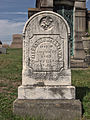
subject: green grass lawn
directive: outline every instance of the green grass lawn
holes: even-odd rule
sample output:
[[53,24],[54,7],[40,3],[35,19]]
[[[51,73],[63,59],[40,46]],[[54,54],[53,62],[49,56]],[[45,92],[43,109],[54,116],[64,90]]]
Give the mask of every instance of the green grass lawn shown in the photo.
[[[0,120],[40,120],[40,118],[34,119],[36,118],[27,118],[25,119],[18,116],[13,115],[13,102],[17,97],[17,90],[19,85],[21,85],[21,81],[22,65],[22,50],[20,49],[7,49],[7,54],[0,54]],[[90,69],[86,69],[88,70],[72,70],[72,86],[73,84],[76,88],[76,98],[81,100],[83,107],[83,118],[90,120]]]

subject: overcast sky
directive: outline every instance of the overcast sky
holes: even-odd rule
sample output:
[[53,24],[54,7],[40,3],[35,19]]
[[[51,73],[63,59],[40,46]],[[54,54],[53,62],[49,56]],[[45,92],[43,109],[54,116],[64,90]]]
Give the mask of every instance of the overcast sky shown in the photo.
[[[24,25],[28,18],[28,8],[32,8],[35,7],[35,1],[37,0],[0,0],[0,40],[4,43],[11,43],[12,39],[12,34],[21,33],[22,33],[22,32]],[[90,11],[90,0],[87,0],[87,6]]]

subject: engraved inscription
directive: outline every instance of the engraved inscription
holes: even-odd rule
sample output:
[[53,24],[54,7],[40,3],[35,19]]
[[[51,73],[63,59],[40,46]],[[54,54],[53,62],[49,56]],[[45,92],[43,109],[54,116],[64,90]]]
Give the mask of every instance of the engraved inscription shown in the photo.
[[45,30],[47,30],[53,27],[53,20],[50,16],[47,16],[43,17],[40,21],[40,26]]
[[60,70],[63,66],[63,53],[62,46],[58,41],[54,40],[51,38],[42,38],[38,40],[34,43],[34,44],[31,49],[30,60],[30,65],[33,69],[35,71],[49,71],[47,72],[53,71],[51,72],[56,71],[60,71]]

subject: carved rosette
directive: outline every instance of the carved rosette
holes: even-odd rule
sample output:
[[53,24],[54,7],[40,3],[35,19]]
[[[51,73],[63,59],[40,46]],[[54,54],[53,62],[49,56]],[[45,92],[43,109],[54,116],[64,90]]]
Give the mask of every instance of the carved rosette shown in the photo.
[[41,28],[44,30],[48,30],[52,28],[53,26],[53,19],[49,16],[43,16],[45,17],[41,18],[40,23],[39,23]]

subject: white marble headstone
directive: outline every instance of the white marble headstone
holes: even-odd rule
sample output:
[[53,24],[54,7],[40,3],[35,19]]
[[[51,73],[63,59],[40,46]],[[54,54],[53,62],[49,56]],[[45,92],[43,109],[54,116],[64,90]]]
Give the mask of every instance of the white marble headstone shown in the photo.
[[25,25],[23,32],[23,62],[22,81],[22,86],[19,87],[18,92],[18,99],[74,99],[75,97],[75,89],[72,85],[71,87],[71,74],[70,65],[69,46],[69,42],[70,30],[68,25],[64,18],[56,13],[49,11],[42,11],[44,12],[40,12],[34,15],[29,19]]

